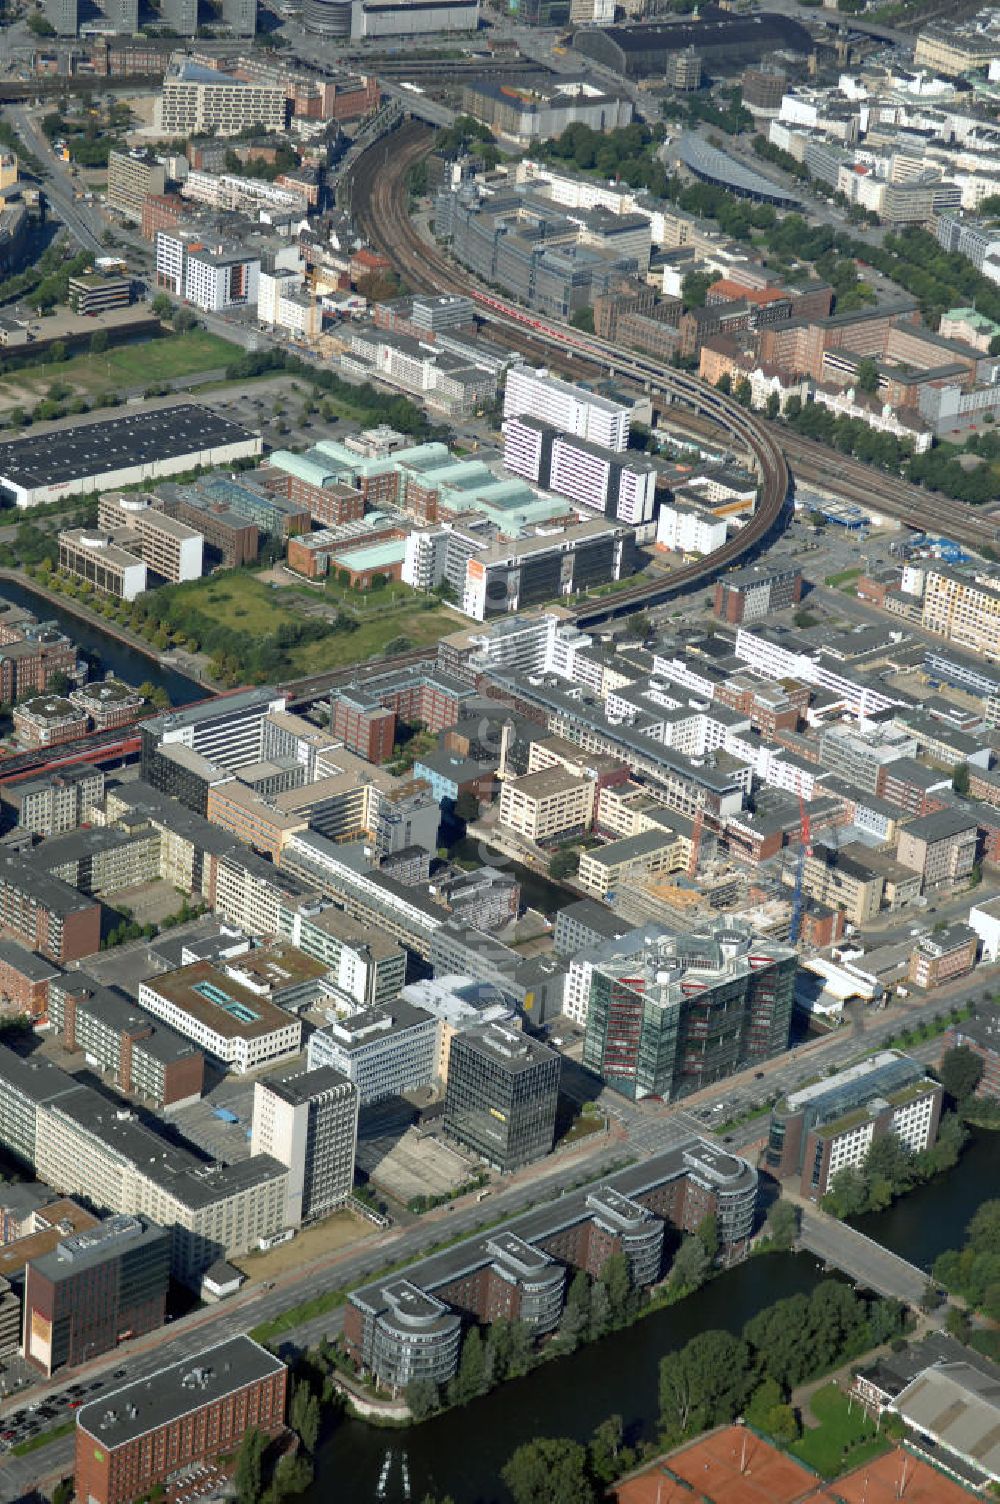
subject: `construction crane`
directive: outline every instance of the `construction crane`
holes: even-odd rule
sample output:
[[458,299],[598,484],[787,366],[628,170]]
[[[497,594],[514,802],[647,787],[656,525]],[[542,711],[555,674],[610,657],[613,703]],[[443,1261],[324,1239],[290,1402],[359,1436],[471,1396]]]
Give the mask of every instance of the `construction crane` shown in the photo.
[[687,872],[688,878],[693,880],[697,874],[704,824],[704,806],[699,803],[694,819],[692,830],[690,851]]
[[810,820],[801,791],[799,795],[800,827],[800,841],[792,903],[792,910],[789,937],[790,944],[797,945],[800,936],[803,913],[803,886],[805,859],[812,854]]

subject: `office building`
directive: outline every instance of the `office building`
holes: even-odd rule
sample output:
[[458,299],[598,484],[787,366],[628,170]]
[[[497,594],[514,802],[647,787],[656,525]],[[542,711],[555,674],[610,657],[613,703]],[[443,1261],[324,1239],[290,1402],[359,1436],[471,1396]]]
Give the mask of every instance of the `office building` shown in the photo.
[[943,566],[929,567],[925,572],[921,617],[921,624],[925,629],[936,633],[990,662],[1000,661],[1000,589],[995,579],[985,574],[967,575]]
[[616,452],[627,450],[630,422],[630,408],[582,388],[550,376],[547,369],[516,365],[507,371],[503,412],[504,419],[528,416],[536,418],[564,433],[574,435]]
[[[557,136],[570,125],[580,123],[597,131],[609,131],[629,124],[633,117],[632,103],[625,93],[612,92],[580,77],[574,78],[561,74],[556,78],[550,75],[521,79],[515,92],[498,80],[484,79],[465,85],[462,94],[462,111],[490,126],[498,134],[525,146]],[[596,0],[606,7],[609,0]],[[592,10],[595,0],[587,0]]]
[[492,1023],[460,1033],[451,1041],[445,1104],[445,1129],[501,1172],[512,1172],[550,1153],[553,1145],[561,1065],[559,1054],[504,1024]]
[[175,1108],[199,1099],[204,1086],[204,1057],[199,1047],[155,1019],[146,1010],[76,969],[49,983],[48,1020],[68,1051],[83,1051],[90,1066],[110,1078],[116,1088],[157,1108]]
[[257,0],[223,0],[222,16],[223,22],[234,36],[252,38],[257,32]]
[[130,603],[147,588],[147,568],[140,555],[116,543],[112,535],[87,528],[73,528],[58,533],[59,569],[89,584],[97,591]]
[[256,1081],[254,1091],[251,1154],[267,1153],[289,1168],[285,1222],[289,1227],[322,1217],[344,1203],[352,1193],[357,1136],[359,1093],[355,1084],[328,1066],[279,1080]]
[[437,1022],[428,1012],[401,999],[365,1010],[320,1028],[310,1036],[308,1044],[308,1066],[310,1071],[329,1066],[354,1083],[362,1106],[433,1084],[435,1069]]
[[47,1377],[62,1366],[76,1366],[114,1349],[121,1340],[157,1330],[163,1325],[170,1265],[170,1236],[162,1227],[135,1217],[118,1215],[61,1241],[56,1248],[27,1264],[24,1288],[23,1346],[25,1358]]
[[0,496],[22,508],[75,495],[150,482],[202,466],[212,468],[261,454],[261,436],[188,401],[109,419],[78,422],[56,432],[0,443]]
[[155,507],[155,498],[143,493],[106,492],[99,497],[97,527],[121,534],[122,544],[140,557],[154,576],[169,583],[199,579],[203,568],[203,537],[195,528]]
[[592,825],[596,784],[593,779],[574,775],[561,766],[540,769],[502,784],[498,823],[538,845],[545,845],[584,834]]
[[198,492],[195,487],[167,487],[157,496],[156,503],[166,515],[178,518],[199,532],[203,539],[203,562],[206,567],[220,565],[226,568],[235,568],[256,562],[260,544],[260,536],[258,526],[220,501],[214,501]]
[[236,1453],[246,1432],[254,1427],[270,1439],[281,1435],[285,1420],[287,1369],[281,1361],[246,1335],[239,1335],[116,1390],[106,1390],[77,1411],[74,1483],[77,1496],[101,1504],[126,1504],[157,1489],[181,1469],[214,1461],[224,1453]]
[[519,540],[493,543],[468,559],[461,605],[463,612],[479,622],[586,591],[591,585],[627,578],[637,567],[634,529],[611,519],[596,518]]
[[201,961],[140,983],[139,1005],[165,1022],[227,1069],[239,1074],[296,1055],[301,1047],[302,1021],[208,963]]
[[773,613],[797,605],[801,598],[802,584],[802,573],[796,566],[780,567],[763,564],[752,566],[726,575],[716,582],[713,606],[715,614],[726,622],[737,625],[757,621]]
[[793,949],[759,937],[738,921],[719,920],[698,934],[657,935],[638,954],[594,966],[587,1005],[583,1062],[615,1089],[636,1101],[649,1094],[669,1101],[723,1079],[750,1064],[766,1060],[788,1048],[797,957]]
[[113,309],[130,306],[132,299],[132,283],[130,277],[100,272],[88,272],[69,277],[67,304],[74,313],[86,317],[99,315]]
[[284,131],[287,112],[285,88],[280,84],[237,77],[175,52],[165,73],[159,107],[159,129],[166,135],[179,138],[211,133],[219,137],[233,137],[253,127],[264,133]]
[[914,66],[926,68],[931,73],[957,78],[964,74],[985,68],[1000,55],[1000,46],[990,32],[976,32],[970,27],[958,27],[949,22],[929,22],[920,28],[914,56]]
[[665,1226],[692,1234],[707,1215],[717,1218],[722,1261],[729,1263],[745,1255],[755,1224],[758,1178],[751,1164],[693,1136],[666,1152],[649,1157],[595,1185],[569,1191],[479,1237],[466,1239],[409,1267],[405,1280],[374,1281],[351,1292],[344,1310],[344,1342],[364,1370],[392,1389],[401,1389],[415,1375],[442,1384],[456,1373],[462,1319],[488,1323],[500,1317],[524,1322],[536,1337],[552,1330],[560,1318],[567,1285],[566,1266],[598,1276],[611,1255],[624,1254],[633,1286],[646,1289],[661,1277]]
[[789,1095],[772,1110],[766,1159],[768,1167],[779,1178],[799,1177],[799,1194],[819,1202],[840,1170],[862,1166],[875,1140],[891,1132],[911,1154],[930,1148],[936,1140],[943,1093],[941,1085],[926,1075],[923,1065],[894,1050],[884,1050],[868,1059]]
[[299,907],[289,917],[289,936],[293,944],[306,954],[321,962],[327,970],[328,985],[352,1004],[363,1009],[388,1002],[397,996],[405,981],[406,953],[400,945],[371,926],[364,925],[334,906],[330,906],[304,913]]
[[108,154],[107,207],[138,224],[142,221],[144,201],[148,195],[163,195],[166,184],[166,166],[150,152],[138,149],[126,150],[113,148]]
[[504,467],[546,489],[566,496],[585,507],[637,527],[652,520],[655,504],[656,470],[645,457],[633,452],[624,453],[565,434],[534,416],[510,416],[504,424]]
[[85,763],[59,772],[8,785],[3,789],[3,802],[14,811],[17,825],[39,836],[46,837],[67,832],[87,822],[104,797],[104,773],[99,769]]
[[86,731],[87,721],[85,713],[66,696],[44,695],[27,701],[15,707],[13,717],[15,734],[22,746],[30,748],[45,748],[76,739]]
[[[286,697],[272,687],[263,686],[156,717],[143,723],[142,777],[156,788],[161,788],[156,776],[155,755],[160,746],[180,745],[186,747],[224,770],[231,770],[260,761],[264,719],[271,713],[284,711]],[[172,789],[164,787],[162,792],[173,793]]]

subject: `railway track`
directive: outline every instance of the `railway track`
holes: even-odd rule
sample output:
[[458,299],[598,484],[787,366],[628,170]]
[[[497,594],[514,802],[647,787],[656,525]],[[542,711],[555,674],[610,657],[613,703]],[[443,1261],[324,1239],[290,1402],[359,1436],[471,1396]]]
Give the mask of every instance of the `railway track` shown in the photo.
[[751,457],[760,480],[760,498],[749,522],[712,555],[674,571],[668,579],[626,588],[602,601],[588,602],[577,609],[575,619],[585,626],[651,606],[698,588],[724,568],[739,562],[765,543],[784,521],[790,474],[779,443],[735,401],[689,375],[620,350],[592,336],[583,336],[569,326],[536,318],[480,288],[471,273],[465,272],[419,236],[409,218],[407,180],[411,167],[429,152],[433,137],[426,127],[410,122],[360,155],[352,170],[352,201],[360,227],[383,252],[414,290],[463,294],[476,300],[478,315],[490,325],[491,336],[499,331],[527,355],[556,364],[576,359],[616,373],[669,402],[684,402],[706,415]]
[[[790,460],[799,479],[829,488],[835,480],[837,494],[869,507],[873,500],[882,511],[911,526],[942,533],[975,549],[1000,542],[1000,526],[977,509],[912,484],[746,413],[738,404],[716,400],[719,395],[696,379],[600,341],[545,321],[491,314],[489,305],[511,309],[477,288],[476,280],[419,236],[407,213],[406,178],[412,165],[428,152],[432,139],[427,129],[411,121],[390,140],[358,159],[355,189],[361,224],[414,288],[473,295],[479,304],[479,313],[491,323],[489,336],[557,369],[573,379],[592,379],[595,371],[610,370],[670,405],[680,402],[695,411],[684,420],[719,435],[720,426],[730,447],[736,444],[751,454],[763,484],[759,511],[738,537],[744,546],[730,553],[731,538],[723,550],[673,574],[667,596],[697,585],[761,543],[780,518],[773,493]],[[615,606],[635,610],[645,590],[662,596],[663,586],[647,586],[615,596]],[[590,621],[589,606],[579,614]]]

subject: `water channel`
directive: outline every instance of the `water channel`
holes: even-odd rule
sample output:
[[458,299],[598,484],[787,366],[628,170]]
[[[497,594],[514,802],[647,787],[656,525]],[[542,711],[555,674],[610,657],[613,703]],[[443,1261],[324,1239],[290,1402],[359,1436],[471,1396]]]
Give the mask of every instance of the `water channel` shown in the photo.
[[23,584],[7,579],[0,581],[0,598],[19,607],[32,611],[40,621],[54,620],[80,650],[96,655],[100,662],[100,674],[110,671],[125,681],[136,686],[146,681],[165,690],[174,706],[180,706],[206,697],[206,689],[192,679],[160,664],[156,656],[149,656],[120,640],[90,621],[69,611]]
[[[663,1355],[709,1327],[727,1327],[736,1331],[761,1308],[797,1292],[808,1293],[824,1274],[811,1256],[790,1254],[756,1257],[714,1281],[693,1298],[658,1312],[628,1329],[506,1385],[470,1405],[406,1430],[382,1430],[349,1418],[339,1423],[321,1453],[316,1483],[305,1497],[312,1504],[324,1504],[332,1492],[343,1499],[419,1504],[426,1493],[452,1495],[456,1504],[509,1504],[509,1496],[498,1474],[519,1443],[540,1436],[571,1436],[584,1442],[608,1414],[622,1414],[631,1439],[653,1430],[658,1408],[658,1364]],[[974,1132],[958,1166],[883,1212],[858,1220],[863,1231],[927,1268],[942,1249],[959,1244],[966,1223],[994,1187],[998,1134]]]

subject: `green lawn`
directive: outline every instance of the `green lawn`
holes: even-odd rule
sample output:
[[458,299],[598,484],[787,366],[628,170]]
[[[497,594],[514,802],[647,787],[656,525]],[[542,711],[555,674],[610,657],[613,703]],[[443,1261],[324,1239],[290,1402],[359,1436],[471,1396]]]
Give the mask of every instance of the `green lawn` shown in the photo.
[[[398,589],[405,592],[411,608],[407,609],[401,598],[394,610],[372,609],[383,592],[368,596],[366,602],[349,590],[334,598],[338,606],[355,614],[359,624],[358,631],[335,635],[297,647],[292,654],[295,671],[306,675],[376,656],[393,640],[404,636],[413,647],[428,646],[461,625],[460,618],[440,605],[421,610],[424,598],[405,586],[386,587],[385,596]],[[313,592],[273,588],[252,573],[234,573],[191,583],[190,590],[192,607],[215,621],[238,629],[255,638],[271,635],[281,626],[299,618],[298,602]],[[333,604],[328,597],[316,592],[313,598]]]
[[858,567],[852,567],[828,576],[824,582],[827,587],[840,589],[856,580],[862,573],[862,569]]
[[818,1426],[804,1429],[802,1437],[788,1449],[793,1455],[826,1478],[836,1477],[846,1469],[860,1466],[892,1445],[886,1438],[877,1435],[875,1424],[856,1400],[852,1403],[833,1382],[815,1392],[809,1407],[813,1417],[819,1422]]
[[240,348],[204,330],[195,330],[110,349],[102,355],[80,354],[61,362],[28,366],[0,381],[0,403],[4,406],[31,406],[46,395],[49,386],[56,381],[72,387],[77,395],[93,397],[104,392],[154,385],[172,378],[225,367],[240,355]]
[[74,1431],[75,1427],[75,1420],[69,1420],[13,1446],[10,1454],[17,1456],[27,1455]]

